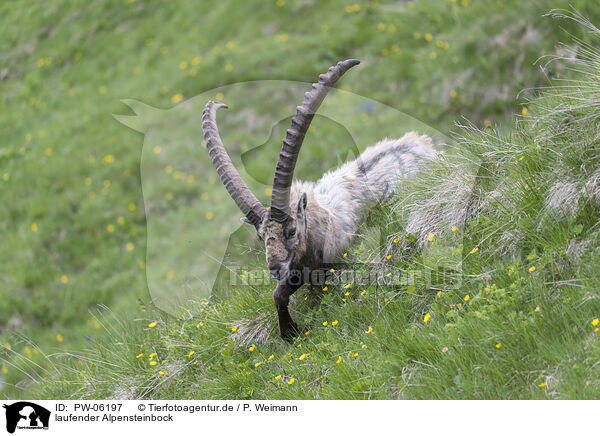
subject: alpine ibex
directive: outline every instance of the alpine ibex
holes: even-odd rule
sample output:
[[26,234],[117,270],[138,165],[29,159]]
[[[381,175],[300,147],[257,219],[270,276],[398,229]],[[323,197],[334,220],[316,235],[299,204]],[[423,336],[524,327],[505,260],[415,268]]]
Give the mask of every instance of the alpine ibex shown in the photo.
[[[208,101],[203,112],[202,126],[209,155],[223,184],[245,216],[244,221],[253,225],[265,244],[267,265],[270,274],[278,283],[273,295],[278,314],[280,335],[288,340],[298,331],[288,311],[289,297],[308,280],[313,285],[323,286],[325,273],[342,252],[350,245],[369,209],[379,202],[385,201],[403,176],[414,173],[420,163],[432,159],[436,154],[429,137],[409,133],[399,139],[386,139],[368,148],[356,159],[325,175],[317,182],[293,181],[293,173],[304,137],[315,114],[329,90],[348,69],[358,64],[359,60],[349,59],[338,63],[319,79],[306,94],[302,105],[298,107],[286,135],[276,168],[273,182],[270,208],[264,207],[244,182],[235,168],[222,143],[216,123],[216,110],[227,105],[214,101]],[[306,274],[306,270],[321,274]]]

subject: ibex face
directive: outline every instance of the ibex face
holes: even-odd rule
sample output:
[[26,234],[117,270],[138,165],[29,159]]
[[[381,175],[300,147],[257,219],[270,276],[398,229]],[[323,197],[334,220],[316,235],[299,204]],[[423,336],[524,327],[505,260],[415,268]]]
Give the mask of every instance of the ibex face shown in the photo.
[[303,193],[298,203],[296,217],[288,217],[281,222],[271,219],[264,220],[258,230],[259,235],[265,243],[266,260],[269,272],[272,277],[278,280],[286,280],[290,273],[290,269],[295,260],[301,259],[304,253],[306,245],[306,227],[305,213],[307,201],[306,193]]

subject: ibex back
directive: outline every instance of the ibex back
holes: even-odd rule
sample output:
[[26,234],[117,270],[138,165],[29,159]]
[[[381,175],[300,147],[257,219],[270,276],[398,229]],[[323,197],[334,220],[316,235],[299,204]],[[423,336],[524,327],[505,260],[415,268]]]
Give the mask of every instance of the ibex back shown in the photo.
[[242,180],[226,152],[219,135],[216,123],[216,109],[226,106],[222,103],[211,101],[205,107],[202,126],[209,154],[223,184],[245,216],[244,221],[254,226],[265,245],[267,266],[272,277],[279,281],[273,295],[279,318],[279,332],[284,339],[291,339],[297,332],[297,328],[288,311],[289,297],[312,276],[311,286],[323,287],[325,274],[305,274],[306,271],[325,272],[350,245],[367,213],[373,206],[389,199],[402,178],[415,173],[421,163],[431,160],[437,155],[429,137],[409,133],[398,139],[386,139],[368,148],[356,159],[325,175],[317,182],[293,181],[293,173],[302,142],[315,113],[329,90],[348,69],[358,64],[359,60],[345,60],[328,70],[305,96],[303,104],[299,106],[285,137],[276,168],[269,209],[263,206]]

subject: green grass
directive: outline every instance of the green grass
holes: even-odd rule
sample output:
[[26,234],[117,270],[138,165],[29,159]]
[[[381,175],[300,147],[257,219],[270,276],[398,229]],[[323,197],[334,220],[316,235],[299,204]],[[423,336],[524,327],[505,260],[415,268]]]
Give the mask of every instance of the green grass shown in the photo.
[[[2,396],[9,398],[472,398],[598,398],[598,338],[590,322],[598,316],[598,208],[593,191],[597,162],[595,144],[597,56],[579,75],[565,70],[566,61],[554,62],[544,72],[532,64],[542,55],[556,53],[559,42],[575,44],[562,27],[585,43],[596,44],[593,34],[573,22],[541,16],[553,7],[568,7],[570,2],[471,1],[359,2],[360,8],[333,2],[306,3],[286,0],[282,6],[261,3],[137,2],[3,3],[0,7],[3,62],[0,101],[0,182],[3,207],[0,211],[0,325],[2,340]],[[386,103],[447,136],[464,117],[481,129],[462,130],[448,161],[408,186],[393,212],[382,211],[388,239],[392,268],[418,272],[444,259],[463,259],[460,279],[438,295],[438,286],[409,283],[385,287],[331,286],[317,305],[301,289],[292,306],[293,315],[309,332],[291,345],[278,340],[270,286],[224,288],[220,299],[176,302],[186,313],[177,319],[152,308],[148,288],[166,275],[161,258],[182,258],[194,268],[193,253],[171,242],[161,247],[153,237],[174,229],[181,240],[190,235],[203,245],[221,230],[216,222],[232,210],[223,188],[208,181],[214,176],[199,142],[197,119],[204,103],[221,86],[254,80],[277,79],[310,82],[339,58],[361,58],[362,64],[343,78],[342,89]],[[232,109],[218,118],[228,127],[223,136],[237,163],[242,153],[267,142],[259,155],[247,154],[244,167],[263,200],[285,121],[269,137],[271,122],[289,117],[302,94],[267,96],[234,86],[225,96]],[[365,118],[344,105],[344,95],[331,95],[330,108],[341,108],[343,126],[318,117],[302,151],[302,162],[320,160],[323,164],[299,166],[298,177],[314,178],[337,163],[341,149],[326,146],[348,140],[348,130],[363,132],[361,148],[387,134],[400,137],[413,121],[405,117],[395,125],[394,112],[376,111]],[[130,114],[119,100],[131,97],[164,110],[173,107],[176,94],[195,100],[159,114],[146,138],[116,122],[110,114]],[[551,90],[533,102],[515,98],[520,90],[546,85],[556,76],[588,80],[574,88]],[[176,184],[162,170],[169,162],[196,182]],[[596,23],[600,12],[594,1],[579,1],[572,5]],[[369,242],[352,247],[351,256],[357,262],[371,257]],[[407,242],[424,247],[412,257],[400,258],[397,247]],[[260,115],[251,130],[237,113],[251,107]],[[210,285],[196,286],[189,296],[208,297]],[[141,173],[157,168],[161,175],[150,182]],[[165,150],[159,159],[151,152],[157,144]],[[149,366],[148,355],[156,351],[157,366]],[[514,121],[525,105],[529,115]],[[240,214],[222,220],[233,226]],[[469,213],[456,205],[466,198]]]

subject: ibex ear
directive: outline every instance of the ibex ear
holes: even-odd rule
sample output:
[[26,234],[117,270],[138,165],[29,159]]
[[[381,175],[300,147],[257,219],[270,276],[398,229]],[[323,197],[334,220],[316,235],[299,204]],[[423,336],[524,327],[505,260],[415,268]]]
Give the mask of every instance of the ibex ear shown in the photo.
[[299,200],[297,210],[297,219],[300,220],[304,220],[306,205],[307,207],[307,196],[306,192],[303,192]]

